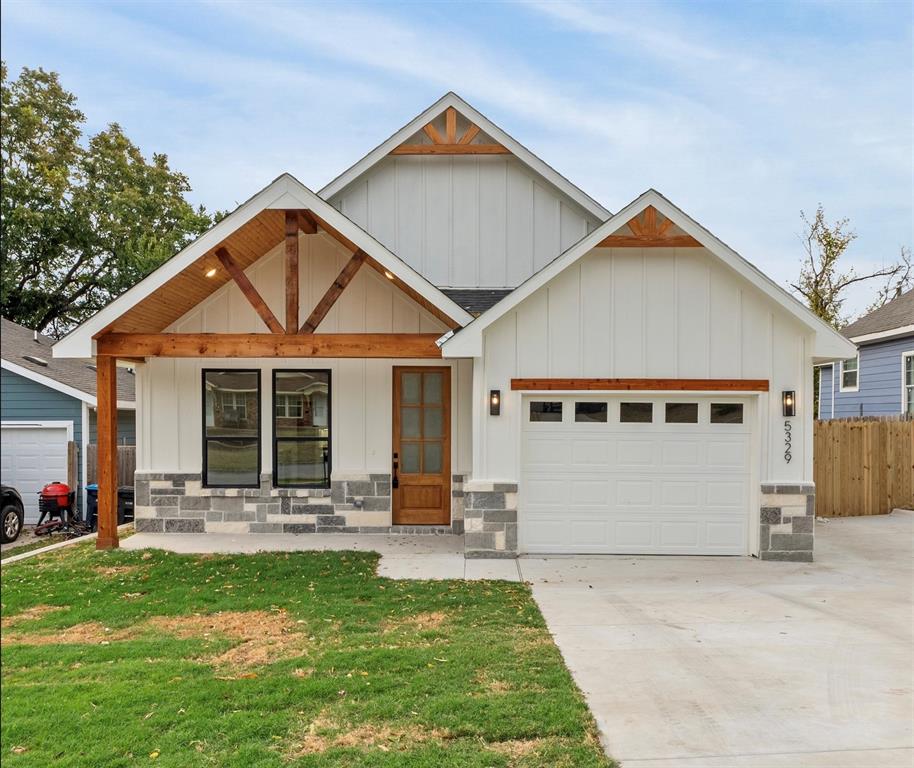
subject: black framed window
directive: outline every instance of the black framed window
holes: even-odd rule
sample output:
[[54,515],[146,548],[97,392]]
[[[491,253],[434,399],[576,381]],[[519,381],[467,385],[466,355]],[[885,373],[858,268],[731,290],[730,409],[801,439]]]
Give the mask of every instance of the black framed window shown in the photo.
[[273,484],[278,487],[329,487],[331,467],[331,405],[330,370],[273,370]]
[[237,369],[219,370],[205,369],[202,374],[203,394],[203,482],[206,487],[258,487],[260,480],[260,371]]

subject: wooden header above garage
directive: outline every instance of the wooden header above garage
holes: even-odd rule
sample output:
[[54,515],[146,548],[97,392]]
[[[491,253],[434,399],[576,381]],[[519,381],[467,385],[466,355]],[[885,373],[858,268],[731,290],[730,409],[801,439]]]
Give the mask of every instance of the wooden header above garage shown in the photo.
[[513,378],[511,382],[511,389],[517,391],[700,391],[769,392],[769,381],[764,379],[674,379],[652,378]]

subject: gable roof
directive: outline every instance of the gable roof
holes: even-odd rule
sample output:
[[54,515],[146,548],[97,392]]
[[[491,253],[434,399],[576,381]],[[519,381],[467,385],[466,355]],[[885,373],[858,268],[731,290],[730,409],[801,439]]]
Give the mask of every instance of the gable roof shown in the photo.
[[318,194],[328,200],[348,186],[417,132],[421,132],[424,126],[439,116],[449,108],[454,108],[467,119],[479,127],[482,131],[507,149],[524,164],[549,182],[600,221],[607,219],[612,214],[607,209],[542,160],[453,92],[449,92],[433,104],[320,190]]
[[914,288],[841,329],[841,333],[846,337],[857,343],[864,343],[902,335],[909,333],[914,334]]
[[[94,367],[80,360],[57,359],[53,357],[52,348],[54,340],[2,317],[0,321],[0,355],[3,369],[85,402],[94,407],[96,403],[96,373]],[[135,376],[124,368],[118,368],[117,375],[118,407],[122,409],[131,409],[135,407]]]
[[[58,357],[92,357],[95,347],[94,337],[146,301],[157,302],[159,327],[154,331],[159,332],[193,308],[179,302],[189,287],[198,292],[191,295],[195,305],[216,291],[231,278],[209,279],[205,276],[216,248],[247,224],[262,232],[269,219],[285,209],[308,209],[356,248],[365,251],[378,266],[397,278],[400,289],[412,291],[462,326],[470,323],[473,317],[392,252],[292,176],[286,172],[146,277],[55,344],[54,355]],[[239,264],[244,269],[281,241],[264,236],[252,242],[270,246],[265,250],[254,247],[248,260]],[[161,314],[161,306],[176,305],[168,317]]]
[[779,306],[815,333],[814,358],[821,360],[846,358],[854,354],[854,347],[832,327],[823,321],[758,269],[692,219],[657,191],[649,189],[528,279],[468,326],[447,338],[442,345],[443,357],[480,356],[482,349],[482,331],[591,250],[641,212],[652,206],[675,225],[765,294]]

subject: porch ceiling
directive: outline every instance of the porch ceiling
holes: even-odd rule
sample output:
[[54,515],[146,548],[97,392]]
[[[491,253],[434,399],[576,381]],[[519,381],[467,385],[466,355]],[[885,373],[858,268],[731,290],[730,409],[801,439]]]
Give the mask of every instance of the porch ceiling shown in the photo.
[[[131,333],[156,333],[162,331],[232,279],[216,255],[218,248],[227,249],[239,267],[244,270],[284,240],[284,211],[266,208],[164,284],[153,293],[134,306],[106,328],[104,332]],[[206,273],[212,269],[216,270],[212,277],[206,277]]]

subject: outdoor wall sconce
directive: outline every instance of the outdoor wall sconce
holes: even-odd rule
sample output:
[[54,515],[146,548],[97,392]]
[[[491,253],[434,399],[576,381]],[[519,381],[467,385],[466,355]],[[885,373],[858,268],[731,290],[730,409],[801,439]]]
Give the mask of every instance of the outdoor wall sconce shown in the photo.
[[783,391],[782,395],[783,411],[783,417],[791,417],[795,416],[795,391]]
[[495,416],[500,415],[500,407],[501,401],[500,394],[500,390],[494,389],[490,391],[490,415]]

